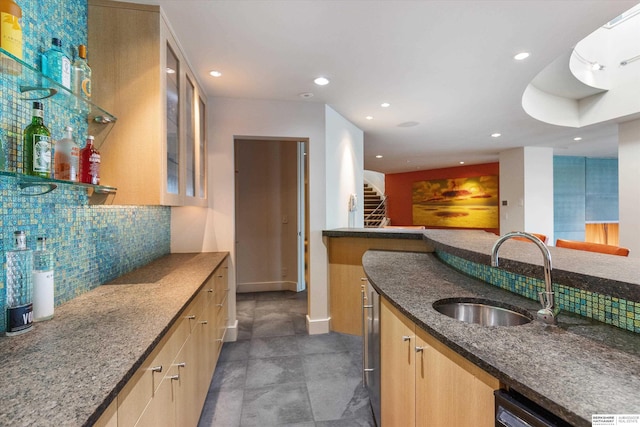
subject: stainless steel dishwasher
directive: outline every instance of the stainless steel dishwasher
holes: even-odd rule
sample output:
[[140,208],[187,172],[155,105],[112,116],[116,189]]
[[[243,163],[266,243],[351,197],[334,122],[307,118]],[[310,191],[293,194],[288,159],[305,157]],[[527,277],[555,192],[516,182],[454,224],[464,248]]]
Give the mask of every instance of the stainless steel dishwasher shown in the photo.
[[495,424],[496,427],[572,427],[571,425],[513,390],[508,391],[500,389],[494,392],[495,398],[495,413],[496,417]]
[[372,409],[376,425],[380,427],[380,320],[380,300],[377,292],[366,279],[362,279],[367,283],[362,285],[362,324],[363,346],[363,384],[367,388]]

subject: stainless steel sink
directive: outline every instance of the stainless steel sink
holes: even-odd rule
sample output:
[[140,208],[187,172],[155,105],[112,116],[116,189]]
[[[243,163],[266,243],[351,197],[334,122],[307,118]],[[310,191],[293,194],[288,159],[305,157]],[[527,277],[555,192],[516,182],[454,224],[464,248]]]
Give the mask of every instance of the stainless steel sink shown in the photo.
[[533,316],[524,310],[495,301],[473,298],[453,298],[440,300],[433,303],[433,308],[437,311],[452,318],[468,323],[472,323],[487,326],[516,326],[526,324],[533,320]]

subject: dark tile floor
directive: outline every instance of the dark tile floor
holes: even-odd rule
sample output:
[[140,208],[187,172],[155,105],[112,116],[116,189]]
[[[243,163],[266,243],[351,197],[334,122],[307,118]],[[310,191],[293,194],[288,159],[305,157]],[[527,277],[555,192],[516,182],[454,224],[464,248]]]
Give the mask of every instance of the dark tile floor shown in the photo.
[[362,342],[360,337],[335,333],[319,335],[307,335],[305,325],[307,293],[284,292],[237,294],[237,316],[239,324],[239,341],[224,344],[199,422],[199,427],[268,426],[289,426],[306,427],[375,426],[371,413],[367,392],[362,386],[361,375]]

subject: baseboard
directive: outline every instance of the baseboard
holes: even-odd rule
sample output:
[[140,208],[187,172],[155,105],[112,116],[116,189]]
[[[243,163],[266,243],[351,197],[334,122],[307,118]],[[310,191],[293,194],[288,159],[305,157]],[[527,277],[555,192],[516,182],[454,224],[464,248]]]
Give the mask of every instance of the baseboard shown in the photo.
[[236,293],[262,292],[271,291],[288,291],[297,292],[297,282],[258,282],[254,283],[236,283]]
[[330,329],[330,318],[324,319],[316,319],[312,320],[307,314],[306,316],[306,321],[307,331],[309,335],[322,334],[329,333]]
[[227,326],[227,328],[224,336],[223,339],[224,342],[233,342],[237,341],[238,331],[238,321],[237,318],[232,326]]

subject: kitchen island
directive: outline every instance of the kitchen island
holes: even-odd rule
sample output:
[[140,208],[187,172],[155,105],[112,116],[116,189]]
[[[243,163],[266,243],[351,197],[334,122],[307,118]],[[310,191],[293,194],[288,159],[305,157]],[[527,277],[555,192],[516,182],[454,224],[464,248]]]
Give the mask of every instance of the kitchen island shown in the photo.
[[4,389],[0,396],[0,426],[71,426],[94,425],[108,407],[113,407],[120,392],[161,342],[164,336],[179,319],[182,311],[192,302],[202,287],[211,279],[212,273],[226,261],[227,252],[218,253],[174,254],[164,256],[140,268],[57,307],[53,320],[35,324],[32,331],[18,336],[0,338],[0,375]]
[[[558,326],[549,326],[535,320],[525,325],[505,327],[489,327],[460,322],[437,312],[432,305],[439,299],[473,297],[496,301],[525,309],[534,315],[540,306],[538,302],[470,277],[445,264],[442,259],[451,256],[469,259],[484,265],[489,262],[492,243],[498,238],[485,232],[465,231],[425,230],[424,237],[437,251],[430,253],[368,251],[363,258],[363,266],[368,279],[383,297],[420,328],[498,380],[503,387],[511,388],[575,426],[590,426],[592,414],[640,414],[640,399],[636,396],[640,386],[640,335],[565,311],[560,312]],[[569,252],[551,247],[554,264],[554,284],[568,282],[590,292],[608,287],[609,292],[633,301],[639,281],[637,261],[598,254]],[[542,257],[538,248],[529,242],[512,241],[504,244],[500,251],[501,265],[520,274],[530,274],[535,277],[542,276]]]

